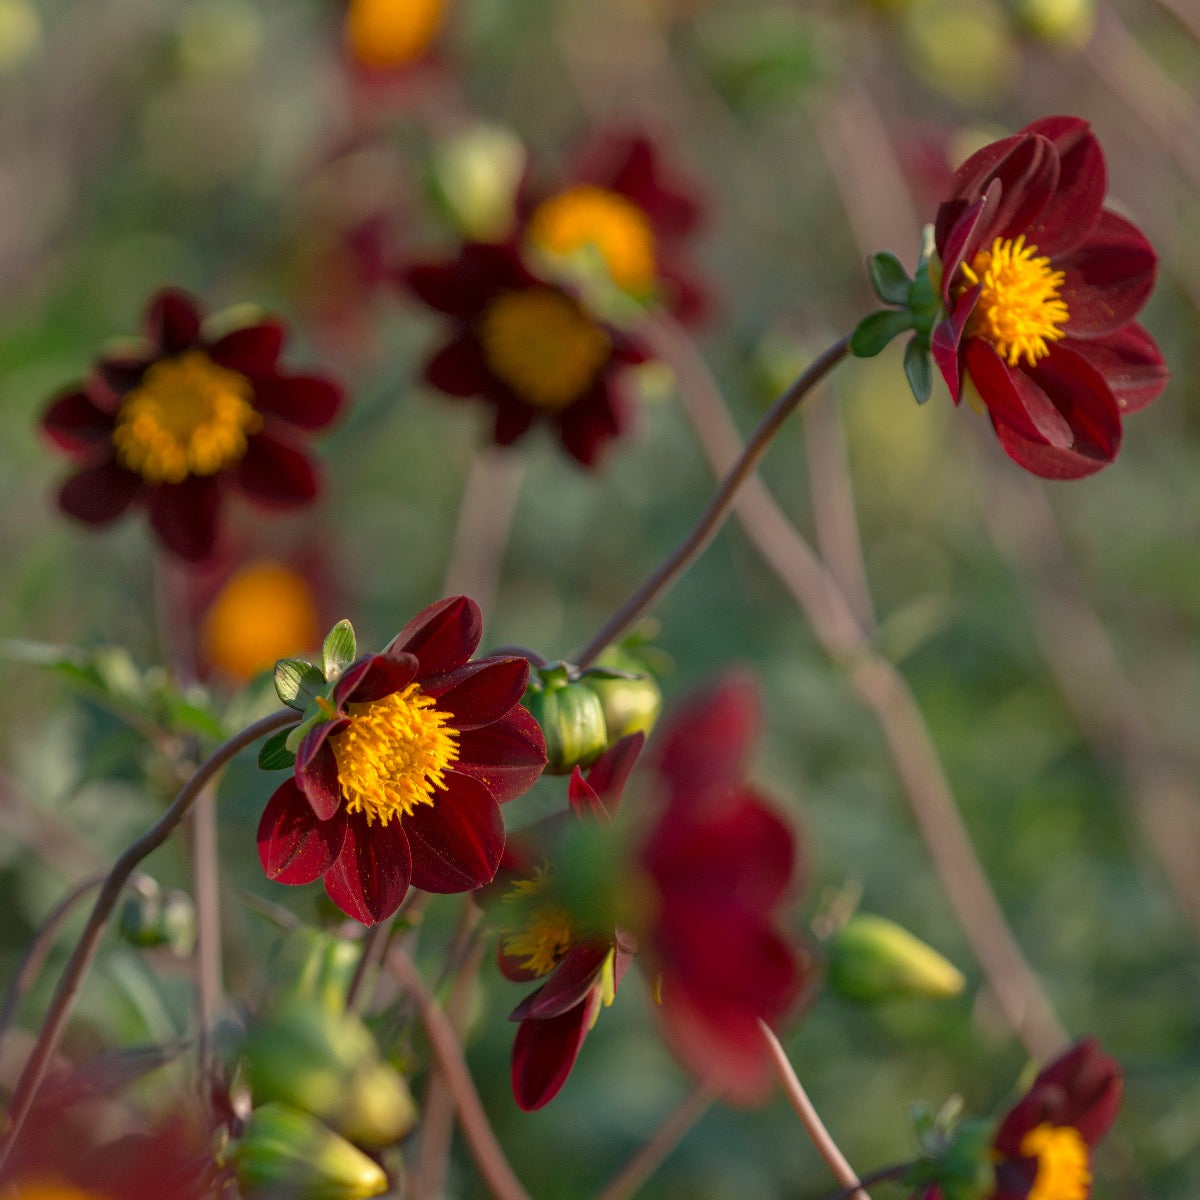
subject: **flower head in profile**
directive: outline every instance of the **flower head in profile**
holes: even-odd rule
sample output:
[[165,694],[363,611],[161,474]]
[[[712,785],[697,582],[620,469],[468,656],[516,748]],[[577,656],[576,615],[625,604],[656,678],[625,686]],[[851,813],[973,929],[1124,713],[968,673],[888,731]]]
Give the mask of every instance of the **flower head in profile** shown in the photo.
[[703,217],[695,186],[664,167],[656,144],[642,132],[612,129],[595,134],[569,164],[560,187],[542,194],[524,196],[522,206],[524,221],[523,239],[530,251],[557,260],[568,260],[589,252],[596,254],[613,284],[641,300],[658,295],[674,314],[688,323],[701,318],[707,306],[706,290],[686,261],[684,250]]
[[467,242],[453,261],[411,265],[402,272],[408,287],[428,306],[454,319],[452,338],[426,363],[425,378],[435,388],[453,397],[481,398],[495,408],[494,437],[498,444],[509,444],[522,437],[537,420],[552,425],[567,452],[586,467],[595,463],[607,443],[628,429],[632,406],[621,378],[620,367],[644,361],[646,353],[632,337],[598,320],[571,291],[534,273],[514,246]]
[[1108,181],[1103,153],[1087,122],[1071,116],[1051,116],[1032,123],[1017,134],[984,147],[958,168],[951,193],[938,210],[934,237],[942,268],[941,291],[945,315],[932,333],[932,352],[956,403],[966,394],[983,402],[1006,454],[1027,470],[1047,478],[1064,479],[1088,476],[1113,461],[1121,445],[1123,416],[1147,406],[1165,387],[1167,373],[1155,341],[1134,319],[1148,299],[1156,278],[1157,258],[1152,246],[1131,222],[1102,206]]
[[471,658],[483,633],[479,608],[466,597],[453,597],[431,605],[411,620],[383,652],[358,658],[338,673],[331,690],[314,698],[315,715],[303,723],[291,775],[270,797],[258,829],[259,856],[269,877],[284,884],[306,884],[322,877],[329,897],[349,916],[369,926],[397,910],[410,885],[435,893],[468,891],[492,881],[506,842],[499,805],[523,793],[536,781],[546,763],[542,732],[520,703],[528,677],[528,660],[514,657]]
[[58,497],[61,510],[91,526],[110,523],[136,504],[145,508],[156,535],[171,552],[191,562],[207,559],[218,545],[226,493],[232,491],[265,508],[292,509],[313,501],[319,490],[319,475],[301,440],[333,422],[343,403],[342,389],[325,376],[287,372],[278,364],[286,330],[272,317],[218,336],[205,333],[197,303],[182,291],[164,290],[154,297],[145,313],[143,343],[132,351],[102,357],[85,383],[53,400],[41,422],[50,439],[80,465],[62,487]]

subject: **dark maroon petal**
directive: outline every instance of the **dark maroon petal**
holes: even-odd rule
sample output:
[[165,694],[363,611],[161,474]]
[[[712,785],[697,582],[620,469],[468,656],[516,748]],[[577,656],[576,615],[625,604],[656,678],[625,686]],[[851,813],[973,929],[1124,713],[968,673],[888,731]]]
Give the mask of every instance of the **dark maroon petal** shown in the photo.
[[451,723],[460,730],[469,730],[487,725],[504,717],[521,699],[528,681],[529,664],[527,659],[516,657],[496,657],[477,660],[453,671],[433,677],[423,684],[423,691],[438,701],[438,708],[451,715]]
[[964,358],[966,371],[994,420],[1004,424],[1025,439],[1045,443],[1060,449],[1070,447],[1074,440],[1073,432],[1065,419],[1046,394],[1033,380],[1023,367],[1010,367],[996,352],[991,344],[981,339],[970,339],[966,345]]
[[1132,323],[1106,337],[1086,340],[1067,338],[1060,343],[1062,348],[1071,350],[1085,359],[1102,374],[1109,389],[1113,394],[1123,414],[1140,411],[1160,395],[1168,380],[1169,373],[1157,344],[1142,326]]
[[1023,132],[1038,133],[1052,142],[1059,157],[1060,171],[1058,185],[1050,202],[1029,229],[1027,240],[1045,254],[1062,253],[1077,245],[1087,237],[1099,218],[1107,183],[1107,172],[1103,153],[1087,122],[1074,116],[1051,116],[1032,123]]
[[639,732],[621,738],[601,755],[589,770],[587,782],[600,802],[600,807],[609,818],[616,812],[628,778],[645,743],[645,733]]
[[315,499],[320,489],[320,479],[315,465],[305,452],[274,434],[263,433],[249,438],[246,452],[236,466],[236,477],[239,488],[251,500],[270,507],[289,508],[304,505]]
[[509,1020],[543,1019],[556,1017],[585,1001],[590,991],[597,987],[603,966],[614,945],[609,939],[590,939],[571,948],[542,987],[527,997],[512,1012]]
[[965,211],[949,233],[946,245],[938,251],[943,260],[943,299],[947,310],[961,306],[963,297],[956,297],[956,291],[968,282],[958,273],[962,263],[972,258],[984,241],[992,223],[992,215],[1000,203],[1001,193],[999,183],[993,183],[983,197]]
[[153,298],[145,313],[144,327],[147,337],[167,355],[174,355],[195,344],[199,335],[201,320],[199,308],[192,297],[182,290],[168,288],[161,291]]
[[523,265],[514,247],[481,243],[468,243],[462,249],[458,258],[450,262],[437,264],[414,264],[399,271],[400,280],[427,305],[442,313],[468,320],[475,318],[502,291],[538,282]]
[[481,782],[501,805],[525,793],[541,775],[547,762],[544,736],[539,725],[526,709],[518,704],[501,719],[479,728],[463,731],[458,738],[459,757],[454,766],[456,772],[473,777]]
[[146,503],[151,524],[168,549],[188,561],[201,561],[211,557],[216,547],[220,506],[220,486],[215,476],[189,476],[177,484],[161,484],[146,491]]
[[980,200],[991,183],[997,168],[1025,136],[1017,134],[986,145],[969,157],[957,170],[947,199],[939,208],[935,223],[935,243],[944,264],[947,260],[944,250],[952,228],[956,226],[965,211]]
[[513,444],[527,433],[538,414],[538,410],[522,403],[506,394],[500,399],[494,391],[486,397],[498,406],[493,427],[493,439],[499,445],[504,446]]
[[934,328],[931,341],[932,355],[942,374],[955,404],[960,402],[963,383],[960,360],[960,349],[964,331],[979,294],[979,288],[974,288],[959,296],[948,316]]
[[[522,965],[527,960],[522,957],[515,957],[505,954],[502,943],[498,948],[497,955],[497,964],[502,974],[512,982],[525,983],[541,978],[542,974],[530,970]],[[502,864],[502,872],[504,868]]]
[[434,792],[432,805],[421,804],[403,819],[412,854],[413,884],[422,890],[439,893],[457,893],[483,886],[494,878],[504,849],[504,828],[498,805],[486,788],[475,779],[451,771],[446,774],[446,788]]
[[573,769],[568,784],[568,800],[577,816],[590,818],[604,824],[611,823],[612,818],[605,808],[595,790],[585,781],[580,767],[576,765]]
[[1157,254],[1142,233],[1131,222],[1105,209],[1087,242],[1069,254],[1053,259],[1053,267],[1064,272],[1066,278],[1059,291],[1070,313],[1064,329],[1073,337],[1092,337],[1110,333],[1132,320],[1145,304],[1153,289],[1157,272]]
[[477,648],[482,636],[482,616],[478,605],[467,596],[447,597],[428,606],[409,621],[389,644],[386,653],[403,652],[416,656],[419,664],[419,676],[423,678],[452,671],[465,665]]
[[[148,359],[142,356],[130,355],[119,357],[107,357],[99,361],[93,378],[99,380],[112,397],[114,413],[116,400],[139,385],[148,368],[156,359]],[[97,403],[103,403],[101,397],[96,396]],[[92,382],[89,386],[94,391],[96,386]]]
[[600,375],[587,394],[560,415],[560,438],[565,449],[585,467],[593,466],[599,459],[605,447],[626,429],[630,420],[631,406],[623,390],[606,375]]
[[66,480],[59,492],[58,500],[60,508],[69,515],[90,525],[102,525],[116,519],[124,513],[142,488],[142,480],[111,459],[83,469]]
[[452,396],[469,397],[485,394],[494,384],[494,377],[487,363],[477,336],[473,331],[466,331],[435,353],[423,371],[424,379],[433,387]]
[[576,1060],[591,1023],[592,1018],[601,1001],[597,993],[588,1004],[582,1004],[554,1019],[522,1022],[514,1041],[511,1071],[511,1084],[516,1102],[523,1111],[532,1112],[547,1104],[562,1088]]
[[344,390],[331,379],[317,375],[269,375],[255,381],[253,398],[255,406],[262,412],[269,413],[301,429],[313,431],[325,428],[337,417],[344,403]]
[[318,723],[305,735],[298,748],[294,770],[295,781],[307,799],[315,815],[322,820],[329,820],[340,807],[343,800],[336,758],[328,739],[348,727],[349,721],[344,719]]
[[220,338],[208,348],[207,353],[214,362],[228,369],[250,377],[270,376],[274,374],[285,336],[285,328],[279,320],[272,318],[259,324],[234,330]]
[[681,323],[692,326],[702,323],[709,315],[713,307],[713,297],[710,287],[700,278],[679,264],[661,261],[657,271],[658,283],[663,293],[666,305]]
[[341,850],[345,839],[346,823],[340,813],[329,820],[321,820],[316,817],[308,801],[293,779],[287,779],[268,800],[258,828],[257,841],[260,860],[268,877],[277,882],[292,885],[308,884],[321,877],[331,866]]
[[365,925],[374,925],[392,915],[400,906],[410,885],[411,866],[408,843],[401,821],[393,819],[385,825],[370,824],[360,812],[345,817],[346,835],[341,852],[323,878],[329,898],[347,915]]
[[42,418],[42,428],[56,446],[70,454],[87,453],[111,438],[114,426],[114,414],[100,410],[84,390],[74,390],[58,397],[49,406]]
[[369,703],[401,691],[416,678],[418,671],[417,659],[411,655],[390,653],[385,655],[370,655],[351,665],[338,680],[333,693],[335,706],[340,713],[348,703]]

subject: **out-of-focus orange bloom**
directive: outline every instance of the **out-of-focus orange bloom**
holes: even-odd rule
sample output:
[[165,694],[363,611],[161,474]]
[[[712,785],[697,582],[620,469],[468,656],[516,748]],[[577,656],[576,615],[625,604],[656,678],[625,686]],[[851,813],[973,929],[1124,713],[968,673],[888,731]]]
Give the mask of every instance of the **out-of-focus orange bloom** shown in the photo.
[[407,66],[424,56],[441,27],[445,8],[445,0],[351,0],[345,23],[346,44],[352,57],[365,68],[377,70],[393,70]]

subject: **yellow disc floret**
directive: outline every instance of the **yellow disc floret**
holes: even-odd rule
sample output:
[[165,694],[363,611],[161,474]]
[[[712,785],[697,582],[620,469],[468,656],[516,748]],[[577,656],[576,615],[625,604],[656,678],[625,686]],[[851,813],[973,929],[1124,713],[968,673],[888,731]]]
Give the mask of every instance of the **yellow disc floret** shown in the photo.
[[618,286],[631,291],[644,291],[654,282],[656,271],[654,236],[644,212],[619,193],[590,185],[582,185],[555,195],[536,207],[529,225],[529,238],[535,247],[568,257],[590,247],[598,252],[611,278]]
[[531,287],[502,293],[483,313],[480,329],[481,342],[489,368],[529,404],[555,413],[569,406],[584,393],[611,354],[611,340],[605,331],[585,314],[574,300],[553,288]]
[[503,933],[501,941],[503,952],[507,957],[518,960],[522,969],[536,976],[548,974],[560,962],[577,938],[577,932],[569,913],[563,907],[550,903],[538,903],[536,899],[548,890],[549,877],[540,869],[535,878],[516,880],[504,897],[504,903],[519,913],[520,929]]
[[152,484],[180,483],[189,475],[206,476],[215,474],[235,464],[247,452],[247,436],[261,430],[263,420],[252,404],[252,386],[245,376],[215,364],[202,350],[189,350],[182,354],[150,365],[138,386],[124,397],[117,414],[113,440],[119,462]]
[[386,824],[392,817],[410,815],[419,804],[434,804],[434,791],[446,789],[445,772],[459,759],[458,731],[447,724],[451,717],[415,684],[375,701],[346,705],[350,726],[329,739],[337,763],[340,784],[347,811],[365,813],[368,823]]
[[380,69],[403,67],[421,57],[430,46],[442,21],[445,0],[352,0],[346,17],[345,36],[352,55],[366,67]]
[[1044,1123],[1037,1126],[1025,1135],[1020,1146],[1021,1153],[1037,1160],[1037,1173],[1027,1200],[1087,1200],[1092,1180],[1087,1146],[1079,1132],[1071,1126],[1055,1126]]
[[17,1200],[104,1200],[99,1194],[91,1191],[85,1191],[68,1184],[40,1179],[18,1182],[14,1192],[6,1191],[2,1194],[6,1197],[12,1196]]
[[1014,239],[996,238],[990,249],[978,251],[970,264],[963,264],[962,271],[970,287],[979,286],[981,290],[965,331],[967,338],[976,337],[989,341],[1011,368],[1023,357],[1031,366],[1049,353],[1049,343],[1064,337],[1062,326],[1068,321],[1069,311],[1059,292],[1066,278],[1063,272],[1053,270],[1049,257],[1038,256],[1036,246],[1026,246],[1024,235]]

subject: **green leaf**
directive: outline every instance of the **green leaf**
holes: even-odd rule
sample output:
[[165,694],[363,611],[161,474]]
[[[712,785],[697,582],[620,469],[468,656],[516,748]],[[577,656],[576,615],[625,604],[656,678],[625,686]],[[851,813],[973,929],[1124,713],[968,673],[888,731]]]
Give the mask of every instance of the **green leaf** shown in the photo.
[[326,682],[331,682],[337,679],[356,657],[356,638],[350,622],[346,619],[342,619],[334,625],[325,639],[322,648],[322,660]]
[[930,398],[933,384],[931,360],[929,355],[919,338],[914,337],[906,347],[904,357],[904,370],[910,387],[919,405],[923,404]]
[[301,712],[305,711],[312,698],[323,691],[326,681],[320,670],[306,661],[298,659],[284,659],[277,662],[274,671],[275,690],[282,703]]
[[912,328],[912,315],[906,310],[880,310],[870,314],[859,323],[851,336],[850,349],[855,356],[865,358],[873,357],[879,354],[894,337]]
[[286,748],[286,742],[291,732],[289,728],[276,732],[263,743],[258,756],[258,764],[261,769],[268,770],[278,770],[293,767],[296,755]]
[[882,252],[873,256],[869,263],[869,271],[872,284],[878,297],[886,303],[896,305],[907,305],[911,281],[904,267],[896,256],[888,252]]

